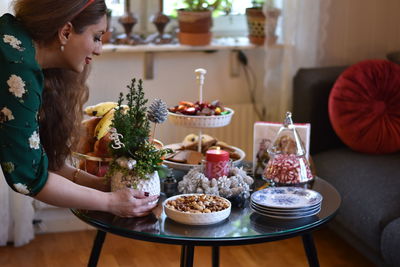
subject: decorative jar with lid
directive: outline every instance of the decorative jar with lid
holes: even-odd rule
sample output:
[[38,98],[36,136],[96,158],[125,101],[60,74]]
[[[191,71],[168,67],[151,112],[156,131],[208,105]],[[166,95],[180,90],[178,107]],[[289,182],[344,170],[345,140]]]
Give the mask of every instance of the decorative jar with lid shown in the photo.
[[264,170],[263,175],[266,180],[272,184],[277,185],[292,185],[305,183],[313,179],[313,175],[311,171],[310,166],[304,146],[297,131],[296,130],[292,120],[292,114],[287,111],[285,119],[274,140],[268,150],[270,158]]

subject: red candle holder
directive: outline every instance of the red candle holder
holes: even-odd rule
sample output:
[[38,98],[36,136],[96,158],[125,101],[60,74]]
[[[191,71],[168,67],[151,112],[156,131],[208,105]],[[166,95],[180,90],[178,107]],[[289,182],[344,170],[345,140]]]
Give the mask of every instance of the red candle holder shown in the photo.
[[229,153],[226,151],[218,149],[214,150],[208,150],[206,153],[205,167],[204,172],[205,176],[209,179],[213,179],[213,178],[217,179],[220,177],[224,176],[228,176],[230,168],[230,162]]

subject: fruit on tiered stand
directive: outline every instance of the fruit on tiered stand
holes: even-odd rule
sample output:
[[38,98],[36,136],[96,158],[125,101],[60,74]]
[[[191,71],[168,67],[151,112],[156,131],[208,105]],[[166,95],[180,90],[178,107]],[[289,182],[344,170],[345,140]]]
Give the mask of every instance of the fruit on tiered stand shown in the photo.
[[[99,176],[104,176],[108,168],[108,165],[111,160],[111,154],[109,150],[109,145],[111,141],[109,132],[112,119],[118,104],[117,102],[102,102],[95,105],[89,106],[84,109],[84,113],[89,117],[82,121],[80,137],[76,152],[73,152],[74,160],[80,161],[74,165],[92,174]],[[127,107],[123,107],[125,111]]]
[[216,100],[210,103],[208,102],[201,102],[197,101],[193,103],[194,102],[186,101],[180,101],[178,105],[175,106],[168,109],[169,111],[173,113],[186,115],[197,116],[204,116],[221,115],[225,115],[230,113],[230,111],[229,110],[224,108],[218,100]]
[[233,109],[227,108],[222,106],[219,101],[214,101],[210,103],[203,101],[203,87],[205,78],[206,70],[200,68],[195,70],[196,76],[196,80],[198,81],[199,89],[199,100],[195,102],[182,101],[176,106],[169,108],[169,120],[174,124],[180,126],[194,128],[213,128],[225,126],[229,124],[234,113]]
[[169,108],[169,120],[176,125],[185,127],[196,128],[212,128],[221,127],[225,126],[229,124],[234,113],[232,109],[222,106],[218,100],[211,102],[212,103],[199,101],[194,102],[186,101],[180,101],[178,105]]

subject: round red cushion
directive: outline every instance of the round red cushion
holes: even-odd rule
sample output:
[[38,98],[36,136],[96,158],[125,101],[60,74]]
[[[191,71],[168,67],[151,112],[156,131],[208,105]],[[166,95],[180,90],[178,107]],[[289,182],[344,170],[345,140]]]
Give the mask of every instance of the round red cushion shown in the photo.
[[335,83],[329,97],[329,116],[333,127],[336,133],[345,144],[354,150],[361,152],[377,154],[389,153],[400,151],[400,65],[384,60],[368,60],[356,64],[345,70],[339,77]]

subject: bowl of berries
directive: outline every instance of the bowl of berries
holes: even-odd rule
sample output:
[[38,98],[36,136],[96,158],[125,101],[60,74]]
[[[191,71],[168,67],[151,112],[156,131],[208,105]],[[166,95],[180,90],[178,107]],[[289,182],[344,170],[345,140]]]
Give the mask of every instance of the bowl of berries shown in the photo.
[[169,114],[168,119],[174,124],[180,126],[192,128],[213,128],[227,126],[230,122],[234,113],[232,109],[222,106],[220,102],[217,100],[210,103],[208,102],[198,102],[180,101],[178,105],[168,108]]

